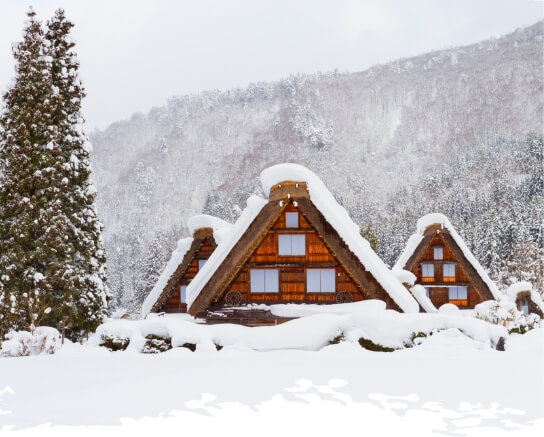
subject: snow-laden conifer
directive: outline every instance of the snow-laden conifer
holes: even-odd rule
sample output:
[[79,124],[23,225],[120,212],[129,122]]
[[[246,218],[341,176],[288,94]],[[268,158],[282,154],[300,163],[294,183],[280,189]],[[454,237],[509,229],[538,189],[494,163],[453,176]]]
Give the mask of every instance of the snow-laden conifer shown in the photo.
[[40,22],[36,20],[34,11],[30,8],[23,34],[23,41],[13,46],[13,54],[16,61],[16,74],[13,86],[3,95],[4,105],[0,121],[0,331],[23,328],[33,330],[38,323],[49,316],[58,285],[51,280],[51,273],[66,255],[63,245],[63,233],[67,223],[57,203],[58,187],[54,156],[49,152],[54,140],[51,112],[51,61],[45,50],[43,29]]
[[61,176],[59,189],[60,193],[59,199],[61,212],[69,223],[64,239],[69,245],[69,257],[62,270],[59,280],[65,292],[65,302],[71,301],[69,314],[73,330],[86,332],[94,330],[101,322],[106,314],[106,306],[109,294],[106,282],[105,254],[101,238],[102,226],[97,217],[95,206],[96,191],[91,181],[90,158],[91,145],[83,132],[83,119],[81,113],[81,103],[85,93],[78,75],[79,62],[73,49],[75,45],[69,35],[73,24],[67,20],[61,8],[48,23],[45,37],[47,49],[51,60],[52,110],[52,127],[51,132],[53,139],[51,152],[55,155],[56,170]]

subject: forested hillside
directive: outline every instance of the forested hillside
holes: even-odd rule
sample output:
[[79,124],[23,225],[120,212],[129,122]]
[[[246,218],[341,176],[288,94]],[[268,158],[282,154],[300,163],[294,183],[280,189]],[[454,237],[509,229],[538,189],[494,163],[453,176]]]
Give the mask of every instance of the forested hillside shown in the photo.
[[361,227],[377,235],[379,254],[392,266],[420,216],[430,212],[445,212],[494,279],[506,284],[514,278],[533,280],[543,289],[544,266],[543,111],[543,22],[499,38],[401,60],[355,73],[332,73],[294,76],[272,83],[251,84],[245,89],[214,91],[172,98],[166,105],[94,133],[93,173],[98,187],[98,209],[104,223],[110,283],[117,305],[136,308],[153,284],[178,239],[189,234],[184,224],[189,216],[204,211],[232,221],[238,216],[249,194],[259,191],[258,174],[267,166],[282,162],[298,162],[315,171]]

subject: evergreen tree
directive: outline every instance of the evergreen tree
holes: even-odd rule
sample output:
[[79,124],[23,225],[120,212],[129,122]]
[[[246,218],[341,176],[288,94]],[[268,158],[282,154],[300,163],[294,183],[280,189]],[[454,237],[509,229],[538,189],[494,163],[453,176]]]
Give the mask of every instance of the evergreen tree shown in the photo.
[[59,184],[54,164],[54,157],[49,152],[53,145],[53,134],[50,129],[51,123],[51,94],[50,59],[46,55],[41,23],[35,19],[35,13],[30,8],[24,31],[23,41],[12,48],[16,63],[16,74],[14,84],[3,96],[4,106],[0,122],[0,334],[4,334],[8,329],[34,329],[39,320],[48,314],[54,305],[55,285],[49,279],[57,259],[65,254],[62,235],[66,224],[55,201]]
[[75,44],[69,36],[73,24],[67,20],[61,8],[47,24],[48,30],[45,36],[51,61],[51,82],[53,90],[52,105],[52,130],[57,171],[62,175],[60,200],[62,212],[69,221],[69,226],[64,238],[70,245],[70,255],[63,267],[59,285],[69,297],[63,300],[70,302],[70,310],[68,315],[75,331],[89,332],[95,329],[105,317],[109,291],[105,283],[106,278],[105,253],[101,238],[102,226],[97,217],[95,206],[96,191],[90,179],[90,156],[91,146],[84,133],[82,127],[84,121],[81,114],[81,102],[85,95],[83,87],[78,76],[79,62],[73,49]]
[[366,231],[361,228],[360,233],[362,237],[366,239],[369,243],[372,249],[377,253],[379,249],[379,243],[378,238],[374,231],[373,230],[370,225],[367,225]]
[[54,325],[64,316],[68,317],[75,335],[93,330],[103,319],[109,291],[105,285],[105,256],[100,237],[102,228],[96,217],[94,205],[95,190],[90,182],[89,145],[83,133],[80,106],[84,93],[77,75],[79,65],[72,50],[74,44],[67,38],[72,24],[66,20],[61,9],[56,12],[45,34],[33,11],[29,11],[23,42],[15,46],[16,74],[14,85],[4,96],[5,107],[0,120],[0,162],[1,166],[0,205],[0,330],[27,328],[32,330],[38,323]]

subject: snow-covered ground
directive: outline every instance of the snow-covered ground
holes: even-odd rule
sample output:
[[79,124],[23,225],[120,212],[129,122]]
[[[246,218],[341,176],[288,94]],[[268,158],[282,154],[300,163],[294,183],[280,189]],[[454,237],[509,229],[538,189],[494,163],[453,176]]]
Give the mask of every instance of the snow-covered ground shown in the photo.
[[181,435],[191,430],[203,435],[247,436],[333,435],[362,436],[418,435],[521,436],[542,435],[544,428],[544,329],[540,328],[523,335],[509,335],[505,352],[496,351],[450,327],[429,337],[418,346],[389,353],[367,351],[354,342],[344,342],[315,351],[287,349],[256,351],[242,345],[228,345],[218,352],[213,348],[197,348],[196,353],[181,347],[159,354],[143,354],[135,351],[111,352],[100,346],[66,344],[57,354],[17,358],[0,358],[0,429],[2,435],[152,435]]

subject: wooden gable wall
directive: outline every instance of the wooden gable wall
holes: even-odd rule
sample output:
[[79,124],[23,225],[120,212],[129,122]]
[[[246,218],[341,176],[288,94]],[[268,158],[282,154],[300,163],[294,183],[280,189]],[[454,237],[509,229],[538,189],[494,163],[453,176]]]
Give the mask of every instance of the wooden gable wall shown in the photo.
[[198,246],[194,248],[192,258],[187,267],[179,279],[175,282],[169,295],[159,309],[158,312],[187,312],[187,304],[180,301],[180,287],[183,285],[188,285],[198,272],[199,270],[199,260],[207,260],[211,255],[215,248],[215,244],[208,238],[204,238],[203,240],[198,241]]
[[[460,259],[456,253],[459,249],[454,248],[445,236],[446,235],[444,232],[432,235],[430,239],[428,237],[423,249],[421,250],[410,271],[416,275],[416,283],[428,288],[429,297],[432,302],[437,308],[446,303],[452,303],[461,308],[471,308],[487,299],[483,298],[476,287],[477,286],[471,278],[465,267],[465,261]],[[449,287],[455,287],[462,286],[467,287],[467,299],[450,299]],[[432,280],[428,277],[423,277],[422,264],[434,264],[434,275]],[[455,277],[444,277],[444,264],[455,264]],[[443,259],[439,260],[435,260],[434,255],[434,247],[443,247]]]
[[[291,204],[287,206],[267,233],[262,241],[246,262],[219,302],[219,306],[225,306],[228,292],[237,291],[242,294],[242,303],[284,303],[288,302],[325,303],[337,303],[337,293],[343,291],[350,292],[354,301],[363,300],[363,296],[349,276],[298,208]],[[312,293],[306,293],[306,272],[308,268],[335,269],[335,277],[336,293],[331,293],[322,292]],[[279,293],[260,293],[250,292],[250,269],[279,269]],[[305,254],[300,256],[283,256],[278,254],[278,237],[283,234],[296,235],[304,234],[305,238]],[[298,213],[299,221],[298,228],[286,228],[286,215],[289,211]]]

